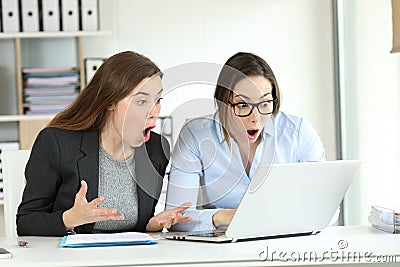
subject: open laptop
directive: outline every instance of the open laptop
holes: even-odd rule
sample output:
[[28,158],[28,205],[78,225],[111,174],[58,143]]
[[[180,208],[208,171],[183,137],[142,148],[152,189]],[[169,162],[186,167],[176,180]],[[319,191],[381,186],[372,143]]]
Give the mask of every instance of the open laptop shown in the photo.
[[362,163],[358,160],[339,160],[330,161],[265,165],[259,166],[241,201],[233,218],[226,230],[191,232],[170,232],[162,234],[165,239],[216,242],[232,242],[268,238],[286,237],[315,234],[327,227],[338,208],[356,172]]

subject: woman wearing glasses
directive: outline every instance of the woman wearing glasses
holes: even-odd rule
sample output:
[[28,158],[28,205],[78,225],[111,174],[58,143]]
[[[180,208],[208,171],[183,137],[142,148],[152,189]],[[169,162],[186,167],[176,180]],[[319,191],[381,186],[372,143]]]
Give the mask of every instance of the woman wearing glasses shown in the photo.
[[325,152],[321,141],[313,127],[303,119],[283,113],[280,109],[280,91],[274,73],[265,60],[251,53],[237,53],[227,60],[220,73],[214,96],[218,109],[215,114],[205,117],[193,119],[187,122],[182,129],[174,149],[167,193],[166,209],[175,208],[184,202],[198,203],[198,198],[203,199],[198,210],[195,204],[189,209],[183,212],[183,215],[192,217],[191,221],[179,223],[173,226],[172,230],[187,231],[212,230],[229,224],[238,205],[261,160],[265,161],[264,151],[271,155],[270,160],[276,163],[281,163],[325,160]]

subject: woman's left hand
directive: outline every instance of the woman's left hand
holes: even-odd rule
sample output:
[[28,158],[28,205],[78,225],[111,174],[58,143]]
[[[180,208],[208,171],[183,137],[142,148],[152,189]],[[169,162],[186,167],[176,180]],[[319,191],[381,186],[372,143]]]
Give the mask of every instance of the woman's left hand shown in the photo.
[[191,206],[192,202],[187,202],[178,207],[158,213],[156,216],[155,216],[150,219],[146,227],[146,231],[158,231],[163,229],[164,228],[169,228],[173,225],[181,222],[185,222],[193,219],[189,216],[184,216],[180,213],[182,212]]

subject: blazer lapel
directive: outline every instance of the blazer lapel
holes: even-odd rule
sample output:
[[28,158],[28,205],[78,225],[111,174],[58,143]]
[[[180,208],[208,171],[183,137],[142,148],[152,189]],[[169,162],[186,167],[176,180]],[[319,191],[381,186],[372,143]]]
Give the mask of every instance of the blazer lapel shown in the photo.
[[98,154],[99,146],[99,138],[98,131],[84,131],[83,133],[81,146],[80,149],[85,155],[78,161],[78,168],[80,180],[86,180],[88,187],[87,195],[86,195],[88,202],[98,197],[98,191],[99,169],[99,152]]
[[158,198],[156,194],[156,185],[158,172],[154,167],[151,161],[150,156],[151,152],[147,150],[145,144],[140,147],[135,149],[135,177],[137,185],[138,199],[138,220],[136,228],[139,231],[145,231],[148,221],[153,215],[153,208],[154,198]]

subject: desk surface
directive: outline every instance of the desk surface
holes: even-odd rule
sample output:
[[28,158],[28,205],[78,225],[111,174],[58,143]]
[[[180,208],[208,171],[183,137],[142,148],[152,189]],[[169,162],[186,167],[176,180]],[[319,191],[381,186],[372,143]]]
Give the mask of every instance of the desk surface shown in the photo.
[[[395,266],[400,263],[400,235],[390,234],[376,230],[368,226],[350,226],[345,227],[331,227],[327,228],[317,235],[300,237],[285,238],[234,243],[216,244],[185,241],[178,241],[159,239],[157,245],[147,245],[119,247],[73,248],[59,248],[60,239],[52,237],[27,237],[11,239],[0,238],[0,247],[4,247],[13,253],[13,259],[0,259],[0,266],[136,266],[155,266],[159,265],[166,266],[176,265],[183,266],[283,266],[318,265],[326,266],[339,264],[343,266],[352,265],[356,263],[369,263],[368,266],[375,266],[377,262]],[[30,244],[30,248],[21,248],[17,246],[17,240],[27,240]],[[158,240],[158,234],[153,236]]]

